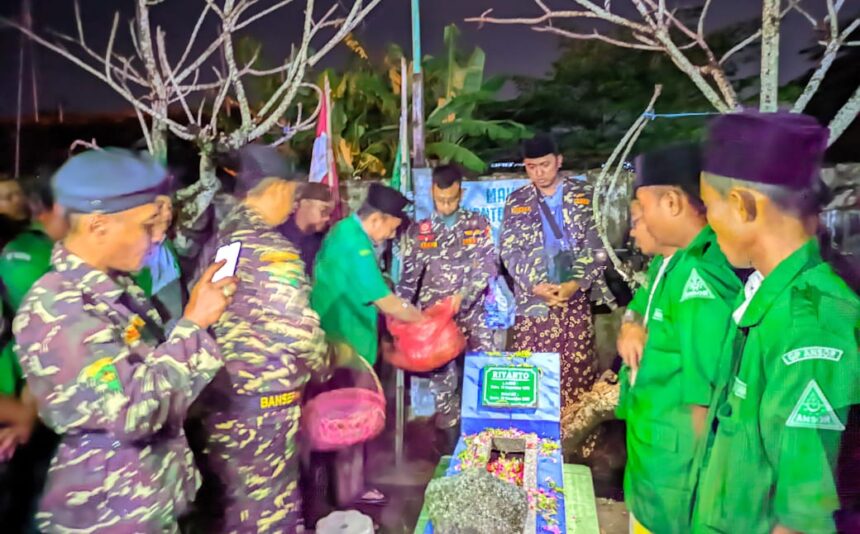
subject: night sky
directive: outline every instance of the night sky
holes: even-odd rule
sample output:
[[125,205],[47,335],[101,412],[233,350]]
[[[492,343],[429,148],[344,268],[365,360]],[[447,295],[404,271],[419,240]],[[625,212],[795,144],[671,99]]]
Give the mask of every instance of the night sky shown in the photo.
[[[486,51],[488,75],[503,74],[539,76],[547,75],[558,52],[559,38],[516,26],[487,26],[479,30],[476,25],[463,22],[466,17],[476,16],[489,7],[495,7],[497,15],[534,15],[538,9],[528,0],[423,0],[422,5],[422,37],[425,55],[441,53],[443,28],[454,21],[462,29],[462,46],[478,45]],[[41,109],[55,109],[61,101],[69,111],[109,111],[129,108],[126,104],[101,82],[52,52],[37,46],[36,52]],[[380,5],[354,33],[374,58],[380,57],[386,43],[394,41],[410,52],[410,0],[383,0]],[[92,47],[103,52],[106,46],[113,6],[121,6],[123,21],[120,26],[117,50],[127,51],[131,46],[126,22],[133,14],[133,1],[80,0],[87,38]],[[292,40],[283,37],[299,35],[302,1],[296,0],[296,4],[263,19],[246,30],[264,43],[264,56],[273,61],[280,61],[289,50]],[[166,0],[152,10],[154,20],[166,29],[169,46],[174,46],[173,55],[178,56],[204,2],[200,0]],[[14,115],[17,90],[19,35],[15,30],[2,29],[0,37],[0,118]],[[809,24],[798,15],[791,15],[783,23],[781,50],[783,80],[791,79],[809,68],[797,54],[798,50],[808,47],[812,42]],[[72,0],[32,0],[35,25],[42,30],[49,28],[71,34],[75,33]],[[749,0],[714,0],[709,25],[713,28],[757,16],[761,2]],[[339,45],[322,66],[341,65],[352,52]],[[20,1],[4,0],[0,4],[0,13],[4,16],[17,16]],[[847,0],[843,15],[860,9],[860,0]],[[318,0],[318,12],[331,5],[330,0]],[[551,6],[571,6],[573,1],[557,0]],[[809,1],[809,6],[822,8],[824,1]],[[210,14],[210,31],[217,20]],[[616,6],[630,3],[616,0]],[[685,4],[696,4],[698,0],[691,0]]]

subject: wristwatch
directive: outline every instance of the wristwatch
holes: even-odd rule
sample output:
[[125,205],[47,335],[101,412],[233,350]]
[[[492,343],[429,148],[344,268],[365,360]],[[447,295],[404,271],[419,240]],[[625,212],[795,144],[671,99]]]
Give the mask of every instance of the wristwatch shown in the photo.
[[641,325],[643,323],[641,315],[633,310],[627,309],[624,313],[622,317],[622,323],[633,323]]

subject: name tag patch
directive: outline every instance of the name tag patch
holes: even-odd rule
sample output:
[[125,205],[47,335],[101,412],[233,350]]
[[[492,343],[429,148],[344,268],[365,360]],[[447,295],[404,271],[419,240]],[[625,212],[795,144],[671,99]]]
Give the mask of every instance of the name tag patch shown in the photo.
[[477,239],[473,237],[471,238],[467,238],[463,240],[463,244],[466,245],[476,245],[477,243]]
[[298,392],[288,392],[284,393],[271,395],[260,397],[259,401],[260,403],[260,409],[268,409],[277,408],[290,405],[294,403],[298,397]]
[[32,256],[24,252],[18,251],[9,251],[4,256],[6,260],[13,261],[24,261],[28,262],[32,260]]
[[438,246],[438,242],[436,241],[427,241],[429,242],[424,242],[420,243],[420,248],[422,249],[426,249],[437,248]]
[[529,206],[514,206],[512,209],[512,213],[515,214],[527,214],[531,213],[531,207]]
[[746,399],[747,395],[747,384],[741,380],[737,377],[735,377],[732,390],[733,394],[738,397],[742,399]]
[[817,382],[813,379],[807,385],[794,408],[785,425],[787,427],[844,431],[845,427],[841,422]]
[[843,355],[844,351],[838,349],[827,347],[805,347],[793,350],[783,355],[782,360],[784,364],[789,366],[801,361],[812,360],[825,360],[835,362],[839,362]]
[[587,198],[575,198],[574,200],[574,204],[579,205],[589,205],[591,201]]

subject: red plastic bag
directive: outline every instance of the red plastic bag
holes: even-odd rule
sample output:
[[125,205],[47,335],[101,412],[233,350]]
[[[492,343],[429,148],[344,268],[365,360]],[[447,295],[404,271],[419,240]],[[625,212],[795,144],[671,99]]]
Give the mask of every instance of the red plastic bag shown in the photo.
[[453,319],[456,312],[453,307],[453,299],[448,298],[430,307],[424,313],[425,319],[418,323],[406,323],[389,318],[388,327],[394,339],[394,350],[384,353],[385,359],[394,366],[412,372],[425,372],[435,370],[456,358],[466,348],[466,340]]

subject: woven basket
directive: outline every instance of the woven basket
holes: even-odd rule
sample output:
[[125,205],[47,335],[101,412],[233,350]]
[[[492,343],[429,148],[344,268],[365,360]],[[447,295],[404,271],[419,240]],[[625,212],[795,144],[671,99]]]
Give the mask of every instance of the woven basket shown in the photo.
[[307,436],[312,449],[316,451],[330,451],[337,450],[368,441],[381,433],[384,428],[386,403],[382,386],[372,367],[360,356],[356,357],[368,370],[376,385],[377,391],[354,387],[338,389],[322,393],[308,402],[302,410],[302,426]]

